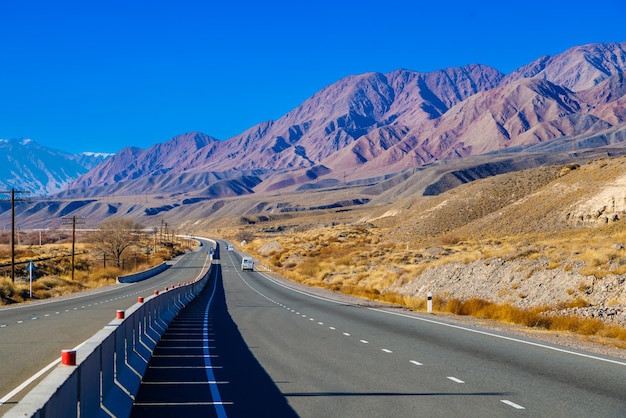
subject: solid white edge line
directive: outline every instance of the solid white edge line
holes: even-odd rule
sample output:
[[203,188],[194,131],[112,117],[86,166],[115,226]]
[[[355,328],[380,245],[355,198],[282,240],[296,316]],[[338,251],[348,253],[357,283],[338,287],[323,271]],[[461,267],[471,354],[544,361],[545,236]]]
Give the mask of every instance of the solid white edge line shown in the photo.
[[[376,308],[364,307],[366,309],[390,315],[400,316],[411,319],[435,324],[453,328],[502,339],[547,349],[572,355],[596,360],[626,366],[626,362],[614,360],[577,352],[530,341],[521,340],[517,338],[504,336],[484,331],[468,328],[461,326],[433,320],[380,309]],[[264,273],[258,272],[266,279],[280,286],[295,292],[309,296],[309,297],[322,300],[340,305],[360,306],[315,295],[299,290],[279,282]]]
[[7,402],[40,377],[54,367],[59,363],[60,363],[61,359],[59,358],[46,366],[34,375],[20,385],[0,400],[0,406]]
[[[10,392],[1,399],[0,400],[0,406],[6,403],[15,396],[32,383],[44,374],[61,362],[61,358],[59,358],[48,365],[32,376],[12,391]],[[73,348],[73,350],[78,350],[81,346],[85,344],[86,341]]]
[[152,407],[173,406],[204,406],[227,405],[231,405],[235,404],[231,401],[221,401],[219,402],[189,402],[167,403],[160,402],[150,403],[145,402],[141,403],[133,403],[137,406]]
[[399,313],[386,311],[376,308],[364,308],[374,311],[391,315],[399,316],[420,321],[431,323],[457,329],[492,337],[506,340],[547,349],[572,355],[621,365],[626,366],[626,362],[609,359],[604,358],[588,354],[581,353],[530,341],[522,340],[517,338],[500,335],[488,332],[447,323]]
[[[60,356],[59,358],[48,365],[32,376],[16,388],[0,399],[0,407],[7,402],[40,377],[58,364],[61,360]],[[109,291],[118,289],[119,286],[112,285],[110,288],[99,291],[90,292],[89,295],[78,295],[74,297],[67,297],[62,300],[70,300],[102,293]],[[57,302],[58,300],[43,301],[36,304],[40,305]],[[85,344],[87,340],[72,349],[77,350]],[[18,307],[2,308],[7,310],[20,308],[20,306],[16,306]],[[203,268],[202,273],[207,264],[208,256],[204,263]],[[24,305],[25,307],[33,306],[33,304]],[[61,312],[55,312],[55,314],[59,314]],[[175,265],[180,259],[173,264]],[[69,312],[69,310],[65,310],[65,312]]]

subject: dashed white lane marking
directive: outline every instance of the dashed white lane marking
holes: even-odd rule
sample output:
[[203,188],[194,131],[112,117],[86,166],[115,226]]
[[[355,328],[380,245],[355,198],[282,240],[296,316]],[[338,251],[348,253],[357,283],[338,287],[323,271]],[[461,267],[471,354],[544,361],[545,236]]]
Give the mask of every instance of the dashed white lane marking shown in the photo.
[[[511,401],[507,400],[501,400],[501,402],[516,409],[522,410],[526,409],[524,407]],[[447,376],[447,379],[459,384],[463,384],[466,383],[462,380],[452,376]],[[287,307],[284,305],[280,305],[302,317],[306,318],[307,316]],[[421,366],[424,364],[414,360],[409,360],[410,363],[416,366]],[[385,348],[380,350],[386,353],[393,353],[393,351]],[[369,341],[361,339],[360,342],[364,344],[369,344]],[[342,332],[344,336],[351,336],[351,334],[346,332]],[[336,328],[332,326],[327,327],[331,330],[336,330]],[[323,325],[323,322],[318,322],[319,325]],[[314,321],[314,318],[310,318],[311,321]],[[378,311],[376,308],[372,310]],[[434,321],[427,321],[430,322],[436,322]]]
[[507,400],[501,400],[501,402],[512,407],[516,409],[520,409],[521,410],[525,409],[524,407],[511,401]]

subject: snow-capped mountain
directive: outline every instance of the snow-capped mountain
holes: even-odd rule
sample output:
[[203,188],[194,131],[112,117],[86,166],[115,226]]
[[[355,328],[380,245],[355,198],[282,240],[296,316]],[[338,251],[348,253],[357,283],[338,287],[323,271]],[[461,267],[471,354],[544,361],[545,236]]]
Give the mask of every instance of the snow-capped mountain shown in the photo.
[[31,139],[20,138],[18,139],[0,139],[0,188],[5,191],[13,189],[28,191],[31,196],[42,196],[62,191],[69,183],[98,165],[111,156],[110,154],[92,153],[72,154],[41,146]]

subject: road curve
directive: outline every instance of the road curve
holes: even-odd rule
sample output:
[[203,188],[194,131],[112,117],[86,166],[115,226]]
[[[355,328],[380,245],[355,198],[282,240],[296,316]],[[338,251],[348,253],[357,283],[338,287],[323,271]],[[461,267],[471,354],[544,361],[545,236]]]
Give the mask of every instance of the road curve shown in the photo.
[[[605,357],[477,328],[459,326],[435,316],[383,308],[373,308],[334,301],[294,289],[264,273],[239,271],[240,256],[233,252],[221,251],[221,270],[228,316],[255,359],[297,414],[306,417],[332,416],[353,417],[376,416],[483,417],[487,416],[626,417],[626,362],[620,359]],[[245,370],[224,368],[216,370],[216,380],[236,383],[245,379]],[[230,395],[221,397],[225,401],[246,402],[244,395],[231,390]],[[272,416],[271,404],[268,409],[254,416]],[[220,333],[215,331],[215,346],[220,347]],[[255,398],[258,408],[263,411],[263,403]]]
[[14,306],[0,307],[0,397],[0,414],[7,412],[24,393],[20,393],[7,400],[7,395],[26,380],[48,365],[59,360],[61,350],[74,348],[89,338],[115,318],[117,310],[124,310],[136,303],[139,296],[147,297],[153,294],[155,290],[161,291],[170,286],[195,279],[209,262],[206,245],[190,253],[180,256],[168,270],[152,278],[133,284],[119,284],[68,296]]

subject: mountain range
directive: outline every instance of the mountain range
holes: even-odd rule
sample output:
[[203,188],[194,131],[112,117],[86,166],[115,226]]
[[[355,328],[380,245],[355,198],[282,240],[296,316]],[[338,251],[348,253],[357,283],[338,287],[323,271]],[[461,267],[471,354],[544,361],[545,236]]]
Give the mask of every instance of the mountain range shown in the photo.
[[[626,86],[624,82],[626,67],[626,42],[577,46],[555,56],[544,56],[506,75],[489,66],[476,64],[424,73],[402,69],[386,73],[373,72],[346,77],[324,88],[278,120],[263,122],[223,142],[201,132],[186,133],[146,149],[126,148],[74,180],[50,199],[84,199],[87,203],[100,196],[145,196],[140,207],[124,208],[124,213],[140,213],[144,216],[161,215],[181,205],[251,194],[288,193],[306,190],[376,184],[394,177],[407,180],[407,170],[414,173],[424,167],[489,155],[514,157],[526,163],[500,164],[497,172],[543,164],[547,158],[527,158],[531,154],[572,156],[597,147],[623,148],[626,140]],[[165,203],[154,206],[148,195]],[[99,216],[120,212],[110,208]]]
[[0,188],[5,191],[12,189],[27,191],[34,196],[44,196],[60,192],[74,179],[86,173],[97,166],[110,156],[109,154],[91,153],[72,154],[41,146],[31,139],[0,139]]
[[143,150],[128,147],[72,184],[71,188],[83,194],[90,188],[101,188],[124,194],[133,194],[138,189],[145,191],[145,179],[152,179],[148,192],[165,191],[161,186],[171,181],[171,176],[185,174],[185,180],[176,187],[194,189],[203,178],[209,188],[215,179],[206,173],[218,173],[234,185],[252,187],[255,191],[291,189],[323,179],[337,183],[381,176],[437,161],[461,158],[501,150],[514,149],[566,137],[574,139],[622,128],[626,117],[624,73],[626,69],[626,42],[579,46],[553,57],[543,57],[507,75],[485,65],[471,65],[426,73],[398,70],[385,74],[372,72],[347,77],[323,89],[278,120],[261,123],[230,139],[221,141],[199,132],[185,134]]

